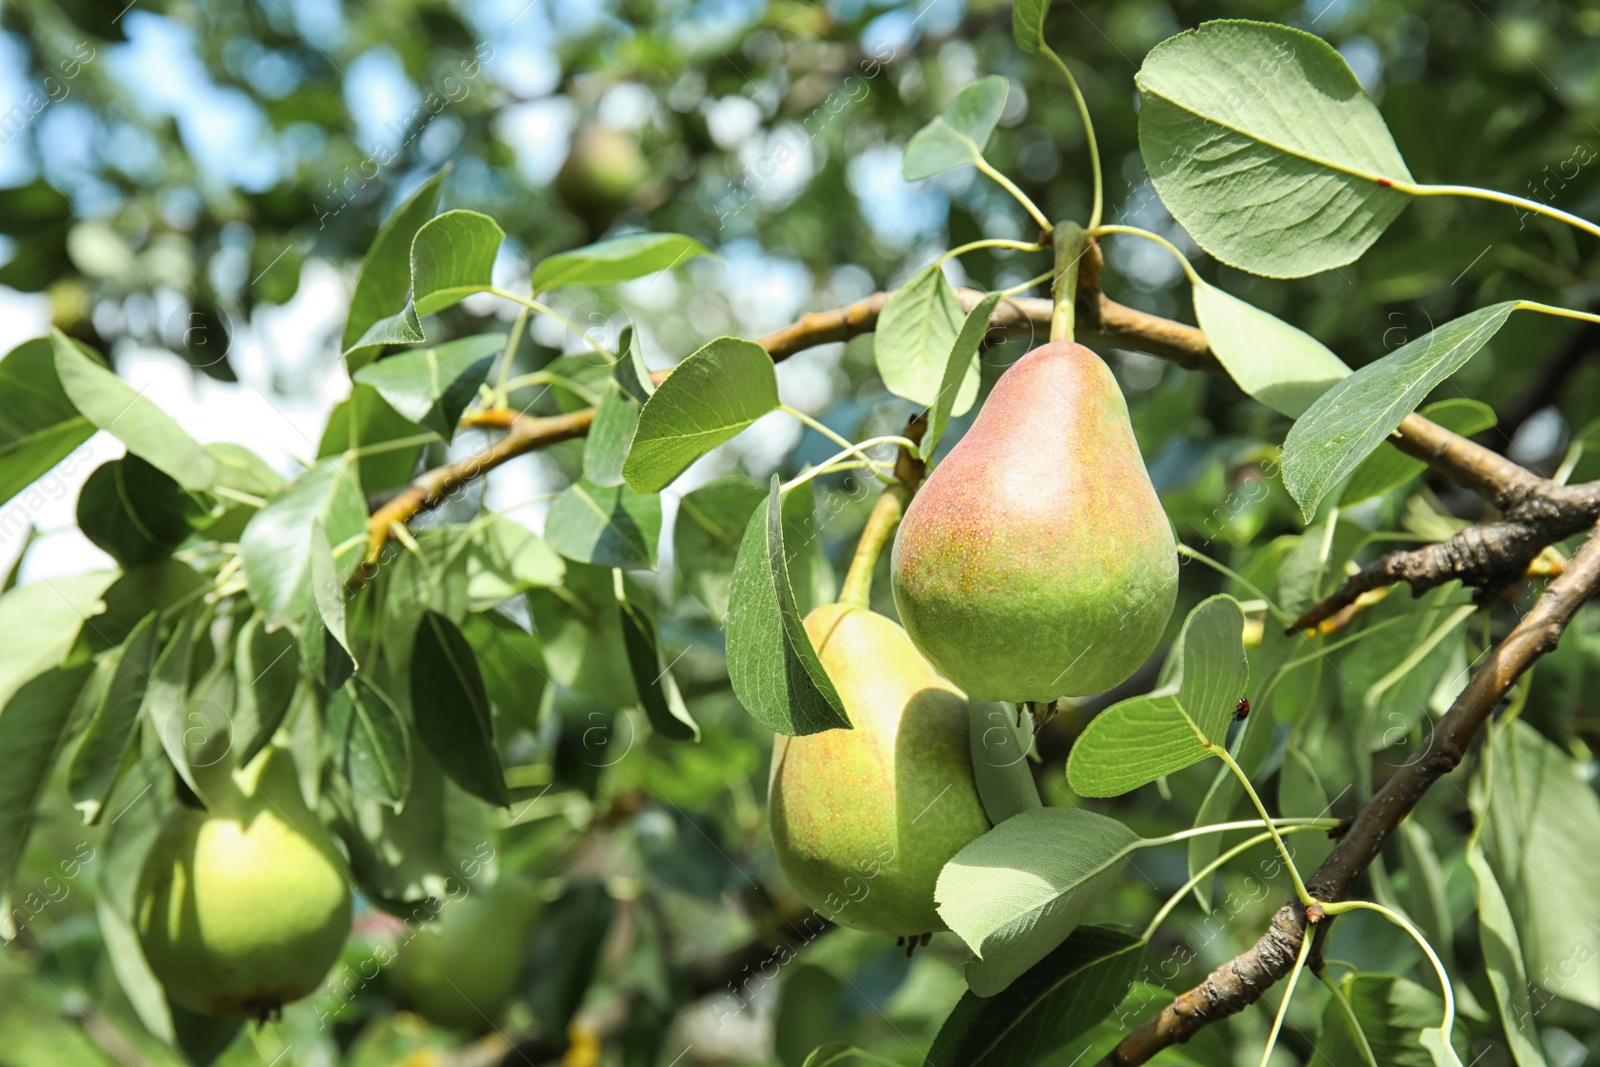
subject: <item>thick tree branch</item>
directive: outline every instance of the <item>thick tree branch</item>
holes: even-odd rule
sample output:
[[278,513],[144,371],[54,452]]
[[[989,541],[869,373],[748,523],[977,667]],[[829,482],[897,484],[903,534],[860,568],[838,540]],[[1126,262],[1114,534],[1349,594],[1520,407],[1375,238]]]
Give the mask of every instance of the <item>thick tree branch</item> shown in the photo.
[[1478,601],[1485,604],[1502,589],[1526,576],[1529,566],[1547,547],[1584,531],[1600,519],[1600,482],[1568,487],[1535,478],[1507,505],[1503,519],[1468,527],[1443,542],[1390,553],[1355,572],[1322,602],[1310,607],[1288,630],[1307,630],[1351,607],[1364,592],[1405,581],[1415,596],[1455,579],[1479,590]]
[[[1508,635],[1491,652],[1436,727],[1394,776],[1360,809],[1327,859],[1306,882],[1312,895],[1327,902],[1343,900],[1379,852],[1383,844],[1434,783],[1459,764],[1471,739],[1513,684],[1541,656],[1552,650],[1580,607],[1600,591],[1600,534],[1597,530]],[[1129,1067],[1146,1062],[1160,1050],[1189,1039],[1203,1027],[1252,1005],[1268,987],[1285,977],[1292,966],[1306,928],[1304,909],[1296,902],[1284,906],[1275,915],[1270,929],[1251,950],[1230,961],[1123,1040],[1102,1062],[1107,1067]]]

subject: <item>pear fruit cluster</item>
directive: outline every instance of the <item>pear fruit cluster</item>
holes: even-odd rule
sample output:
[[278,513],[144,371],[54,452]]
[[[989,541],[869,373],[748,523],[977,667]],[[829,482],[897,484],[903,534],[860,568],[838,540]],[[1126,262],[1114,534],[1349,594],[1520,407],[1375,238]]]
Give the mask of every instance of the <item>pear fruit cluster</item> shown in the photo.
[[210,774],[206,788],[208,811],[179,806],[167,816],[142,869],[137,891],[136,926],[146,960],[172,1003],[199,1014],[266,1019],[276,1017],[284,1004],[312,993],[336,961],[351,926],[351,894],[331,838],[302,798],[289,751],[272,744],[243,769]]
[[[1083,345],[1054,341],[1030,352],[1002,375],[971,428],[916,493],[897,530],[891,561],[893,595],[905,629],[859,605],[832,605],[812,611],[804,625],[852,727],[776,740],[769,786],[769,819],[779,865],[800,895],[822,915],[849,927],[912,938],[946,928],[935,907],[934,890],[941,869],[962,848],[990,828],[974,770],[971,739],[972,700],[1048,704],[1060,697],[1102,692],[1126,680],[1153,652],[1171,615],[1177,592],[1176,543],[1135,441],[1125,401],[1107,365]],[[997,771],[1028,777],[1025,761]]]
[[1125,401],[1107,365],[1087,347],[1069,342],[1052,342],[1028,352],[1001,376],[970,429],[932,473],[908,507],[892,549],[891,574],[895,604],[910,639],[939,671],[977,700],[1048,703],[1058,698],[1103,692],[1125,681],[1154,651],[1176,602],[1178,568],[1175,540],[1135,441]]
[[911,937],[946,929],[935,908],[933,892],[940,870],[956,852],[991,827],[977,792],[970,750],[969,709],[965,696],[924,661],[898,625],[868,609],[835,604],[815,609],[804,622],[853,728],[776,739],[769,786],[769,818],[779,864],[799,895],[824,916],[843,925],[896,937]]

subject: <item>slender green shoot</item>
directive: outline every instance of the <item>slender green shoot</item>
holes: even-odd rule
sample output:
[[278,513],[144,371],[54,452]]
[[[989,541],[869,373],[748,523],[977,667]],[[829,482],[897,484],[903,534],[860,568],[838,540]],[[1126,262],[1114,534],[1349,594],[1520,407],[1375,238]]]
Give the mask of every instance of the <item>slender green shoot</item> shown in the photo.
[[1293,620],[1263,591],[1253,583],[1226,565],[1187,545],[1179,542],[1176,548],[1179,554],[1199,561],[1248,589],[1265,604],[1268,609],[1286,626],[1292,624]]
[[[1341,1009],[1358,1040],[1358,1048],[1367,1067],[1379,1067],[1363,1029],[1343,991],[1325,968],[1317,975]],[[1329,960],[1324,963],[1346,966],[1353,971],[1357,970],[1353,964]]]
[[1315,928],[1307,926],[1302,937],[1302,944],[1294,966],[1289,975],[1260,1063],[1260,1067],[1268,1067],[1269,1062],[1288,1010],[1291,998],[1310,952],[1315,938]]
[[487,290],[491,294],[518,304],[531,311],[545,316],[561,324],[581,339],[594,351],[609,358],[610,354],[586,332],[570,319],[546,305],[526,296],[496,287],[492,287]]
[[1177,261],[1192,284],[1203,284],[1201,279],[1183,252],[1165,238],[1145,229],[1130,226],[1109,224],[1090,226],[1089,236],[1098,236],[1120,234],[1138,236],[1156,243],[1168,251]]
[[1014,197],[1035,220],[1045,232],[1050,232],[1053,228],[1048,219],[1033,201],[1013,182],[980,155],[976,157],[975,164],[980,171],[992,179]]
[[942,264],[951,259],[972,251],[991,248],[998,248],[1029,252],[1040,252],[1044,247],[1036,243],[1000,238],[973,241],[945,252],[935,260],[935,264]]
[[1519,300],[1516,304],[1516,310],[1528,310],[1559,317],[1567,318],[1594,323],[1600,323],[1600,314],[1559,307],[1533,301]]
[[850,441],[818,420],[807,414],[786,404],[779,404],[778,410],[790,415],[802,423],[840,446],[847,449],[853,446]]
[[360,446],[345,451],[345,456],[352,458],[375,455],[439,441],[439,435],[430,432],[411,436]]
[[1208,742],[1213,752],[1227,764],[1256,808],[1261,820],[1271,834],[1291,876],[1298,897],[1303,906],[1309,906],[1316,902],[1307,889],[1291,855],[1276,828],[1274,821],[1268,814],[1261,800],[1251,784],[1247,775],[1223,745],[1212,745]]
[[1521,208],[1526,211],[1559,220],[1596,237],[1600,237],[1600,226],[1583,218],[1542,203],[1506,193],[1471,186],[1414,184],[1405,182],[1393,182],[1393,188],[1413,196],[1456,196],[1490,201]]
[[849,445],[846,449],[813,468],[801,474],[780,486],[780,493],[786,493],[820,475],[833,472],[835,463],[853,456],[859,457],[875,468],[893,466],[885,461],[874,460],[865,454],[865,450],[880,444],[891,443],[915,450],[918,445],[901,436],[895,435],[888,435],[869,439],[858,444]]
[[505,347],[496,368],[494,390],[498,404],[504,405],[506,395],[505,382],[511,370],[517,349],[519,345],[532,309],[523,306],[515,319]]
[[1084,127],[1092,174],[1093,197],[1088,229],[1092,230],[1099,226],[1103,215],[1103,177],[1097,140],[1089,110],[1076,79],[1061,57],[1047,44],[1041,43],[1041,50],[1057,67],[1065,79],[1073,96]]
[[[1199,883],[1212,873],[1244,852],[1261,844],[1272,840],[1271,832],[1263,832],[1241,842],[1224,852],[1200,869],[1181,887],[1168,900],[1149,922],[1141,938],[1142,942],[1149,942],[1166,918]],[[1285,825],[1281,819],[1279,825],[1282,833],[1289,834],[1326,828],[1316,824],[1323,821],[1334,825],[1334,820],[1310,820],[1298,825]],[[1253,820],[1241,825],[1251,828],[1260,824]]]
[[1040,274],[1018,285],[998,291],[1002,300],[1032,288],[1037,285],[1049,281],[1054,277],[1054,271]]
[[1441,961],[1422,933],[1406,918],[1393,910],[1374,902],[1361,899],[1323,904],[1324,913],[1330,916],[1356,910],[1367,910],[1377,912],[1405,930],[1416,942],[1428,958],[1434,969],[1441,987],[1444,1009],[1440,1029],[1447,1047],[1451,1043],[1455,1013],[1455,1004],[1452,985]]

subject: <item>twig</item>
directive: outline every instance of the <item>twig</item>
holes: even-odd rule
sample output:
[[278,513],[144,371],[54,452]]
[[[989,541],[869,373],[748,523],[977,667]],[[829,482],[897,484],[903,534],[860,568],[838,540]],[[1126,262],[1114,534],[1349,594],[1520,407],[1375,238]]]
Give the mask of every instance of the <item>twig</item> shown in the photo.
[[[1308,881],[1309,891],[1319,900],[1330,902],[1344,899],[1391,834],[1437,780],[1458,766],[1469,742],[1513,684],[1538,658],[1552,650],[1579,608],[1600,590],[1600,534],[1596,532],[1527,613],[1491,653],[1431,733],[1393,777],[1359,810],[1329,856]],[[1146,1062],[1162,1049],[1187,1040],[1208,1024],[1243,1010],[1260,998],[1266,989],[1287,975],[1299,950],[1306,926],[1305,913],[1297,901],[1278,910],[1268,931],[1252,949],[1219,968],[1122,1041],[1102,1063],[1108,1067],[1129,1067]]]
[[[506,408],[468,412],[463,425],[508,428],[507,436],[476,455],[426,473],[374,512],[368,523],[369,542],[364,564],[350,583],[354,589],[372,575],[395,522],[404,523],[439,504],[458,488],[518,455],[586,434],[595,414],[592,408],[554,417],[529,417]],[[1096,288],[1102,259],[1094,241],[1082,264],[1077,314],[1079,333],[1084,339],[1146,352],[1191,370],[1224,373],[1201,330],[1115,303]],[[1491,499],[1541,480],[1495,453],[1414,414],[1404,419],[1393,440],[1396,446]],[[807,314],[795,323],[758,340],[777,362],[815,346],[846,340],[874,330],[889,293],[878,293],[842,308]],[[1053,307],[1047,298],[1011,297],[998,304],[990,323],[1008,334],[1046,340]],[[962,288],[956,293],[964,309],[971,310],[985,294]],[[651,376],[659,384],[667,372]]]
[[[482,451],[454,463],[426,472],[370,516],[368,522],[368,543],[362,566],[351,580],[351,587],[357,587],[369,577],[380,561],[393,524],[405,524],[419,514],[437,507],[467,484],[513,458],[550,445],[584,436],[593,422],[595,409],[587,408],[569,414],[546,417],[512,416],[504,421],[508,432]],[[470,420],[478,425],[500,425],[489,421],[498,412],[483,412]]]

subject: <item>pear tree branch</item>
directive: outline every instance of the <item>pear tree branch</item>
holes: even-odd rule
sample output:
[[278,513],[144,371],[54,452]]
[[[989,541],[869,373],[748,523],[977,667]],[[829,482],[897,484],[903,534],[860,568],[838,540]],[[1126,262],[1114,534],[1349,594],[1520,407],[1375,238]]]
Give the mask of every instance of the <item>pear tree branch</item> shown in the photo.
[[[1312,895],[1325,903],[1344,899],[1385,842],[1435,782],[1459,764],[1471,740],[1513,684],[1540,657],[1553,649],[1578,610],[1600,591],[1600,531],[1594,531],[1559,577],[1554,578],[1530,610],[1490,653],[1448,711],[1401,768],[1358,811],[1330,855],[1307,882]],[[1102,1067],[1128,1067],[1145,1063],[1161,1050],[1187,1040],[1206,1026],[1249,1007],[1291,970],[1308,927],[1306,911],[1296,900],[1278,909],[1267,932],[1246,952],[1220,967],[1128,1036],[1102,1062]]]

